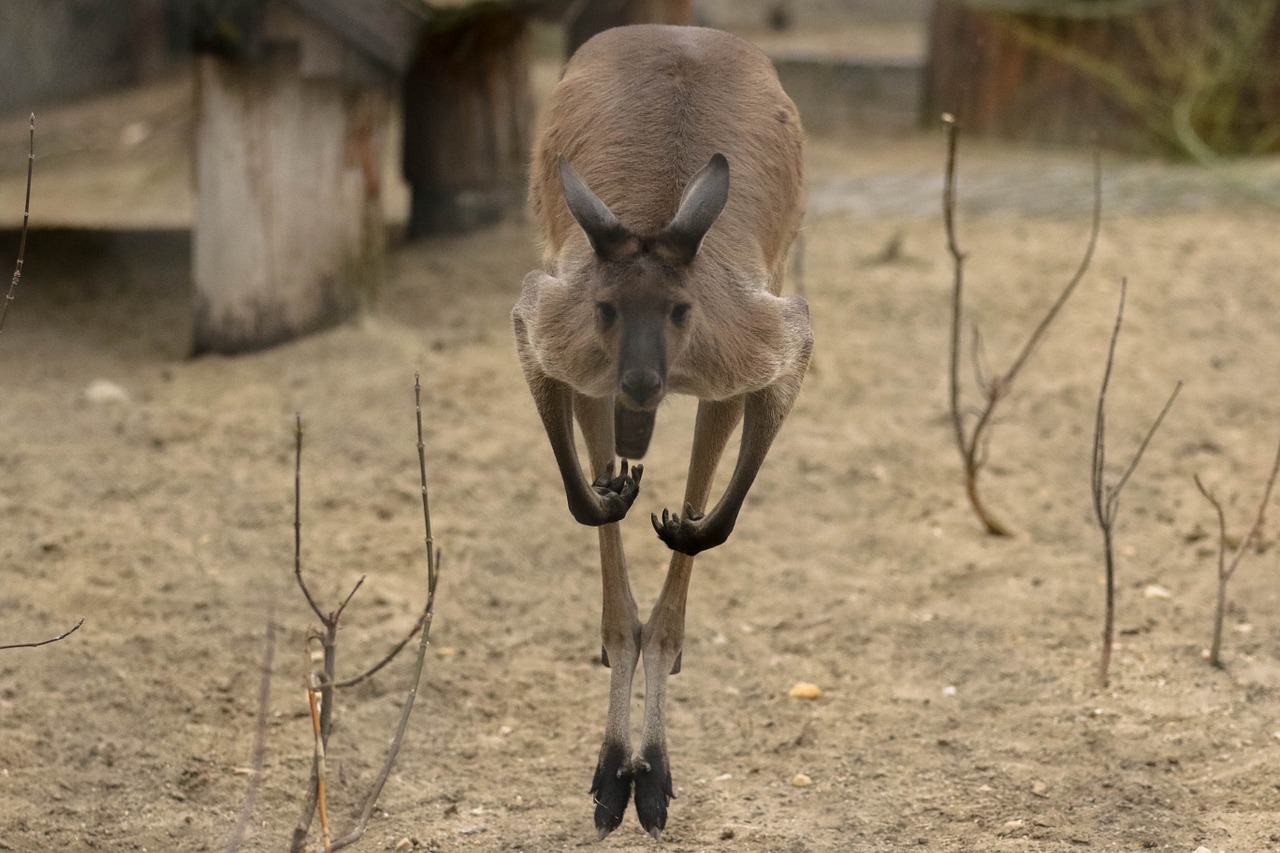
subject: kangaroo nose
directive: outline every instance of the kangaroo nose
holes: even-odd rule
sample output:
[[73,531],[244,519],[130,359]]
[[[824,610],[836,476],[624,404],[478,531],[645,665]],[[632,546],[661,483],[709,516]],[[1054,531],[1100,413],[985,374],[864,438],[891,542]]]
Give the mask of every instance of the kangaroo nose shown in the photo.
[[621,381],[621,387],[624,392],[637,403],[643,405],[655,396],[660,390],[662,386],[662,380],[655,370],[626,370]]

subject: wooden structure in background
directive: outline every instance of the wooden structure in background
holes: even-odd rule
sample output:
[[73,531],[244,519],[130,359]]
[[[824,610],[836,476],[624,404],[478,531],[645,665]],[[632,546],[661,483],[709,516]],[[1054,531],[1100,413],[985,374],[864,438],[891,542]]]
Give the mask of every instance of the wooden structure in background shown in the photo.
[[385,266],[385,237],[380,184],[391,88],[396,70],[407,62],[417,20],[392,0],[273,0],[260,7],[237,57],[204,54],[198,57],[193,276],[196,297],[193,351],[231,353],[260,349],[336,323],[353,312],[376,286]]
[[404,121],[403,174],[413,190],[408,237],[473,229],[523,208],[532,128],[532,98],[529,79],[530,20],[540,18],[565,23],[567,53],[599,31],[632,22],[692,23],[692,0],[487,0],[480,2],[451,1],[436,4],[420,37],[414,59],[400,86]]
[[611,28],[630,24],[651,23],[690,25],[694,23],[692,0],[591,0],[578,5],[566,23],[566,56],[570,56],[593,35]]
[[261,349],[337,323],[368,301],[384,272],[386,248],[380,182],[392,93],[399,79],[404,121],[403,170],[413,192],[409,235],[465,230],[487,223],[507,211],[522,209],[533,116],[529,78],[530,18],[560,19],[572,10],[579,13],[571,24],[586,33],[585,9],[610,9],[626,16],[622,21],[594,21],[597,28],[639,21],[690,22],[691,0],[595,0],[584,5],[565,0],[267,0],[235,3],[201,2],[192,8],[197,64],[196,192],[193,260],[196,300],[193,351],[231,353]]
[[1104,143],[1124,148],[1177,150],[1200,157],[1194,148],[1201,143],[1210,154],[1246,153],[1270,139],[1270,151],[1280,148],[1280,5],[1273,0],[970,0],[938,0],[932,19],[921,121],[932,127],[944,111],[956,115],[967,134],[1059,144],[1088,143],[1097,131]]
[[506,211],[520,209],[523,202],[526,164],[530,148],[533,107],[529,76],[530,44],[529,7],[512,4],[486,4],[472,10],[462,8],[429,21],[417,44],[416,54],[401,83],[404,134],[402,171],[412,190],[408,237],[467,230],[496,220]]

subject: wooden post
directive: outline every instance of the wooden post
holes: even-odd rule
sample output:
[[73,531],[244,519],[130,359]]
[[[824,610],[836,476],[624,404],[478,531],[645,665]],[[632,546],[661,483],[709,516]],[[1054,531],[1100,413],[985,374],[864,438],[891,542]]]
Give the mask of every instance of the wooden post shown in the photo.
[[276,1],[267,7],[262,55],[233,61],[207,55],[198,57],[194,251],[195,317],[194,352],[236,353],[260,349],[333,324],[350,315],[371,294],[383,273],[385,250],[380,181],[389,99],[389,79],[362,65],[332,30]]
[[528,74],[530,41],[528,23],[523,10],[483,8],[473,14],[453,16],[428,27],[402,85],[404,139],[402,172],[413,190],[408,236],[474,229],[499,218],[507,211],[522,208],[526,165],[531,140],[532,98]]

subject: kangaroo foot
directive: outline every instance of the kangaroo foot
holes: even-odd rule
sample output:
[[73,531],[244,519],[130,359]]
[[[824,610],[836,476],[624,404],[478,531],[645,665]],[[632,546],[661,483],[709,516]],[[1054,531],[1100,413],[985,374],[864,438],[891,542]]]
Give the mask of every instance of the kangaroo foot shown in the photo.
[[631,797],[633,774],[631,763],[627,757],[627,747],[623,744],[606,742],[602,747],[590,792],[595,803],[594,819],[599,838],[603,839],[620,825]]
[[633,759],[632,765],[635,787],[635,804],[638,818],[644,829],[656,839],[660,838],[667,822],[669,801],[674,798],[672,782],[665,749],[657,745],[650,745],[644,749],[642,754]]

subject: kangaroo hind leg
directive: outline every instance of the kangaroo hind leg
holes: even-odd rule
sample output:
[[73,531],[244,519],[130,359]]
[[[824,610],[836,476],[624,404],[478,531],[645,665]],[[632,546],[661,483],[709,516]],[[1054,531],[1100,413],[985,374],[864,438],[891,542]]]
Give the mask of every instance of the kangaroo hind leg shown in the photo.
[[[656,839],[666,826],[669,800],[674,798],[667,747],[665,708],[669,676],[680,669],[684,636],[686,604],[694,557],[674,551],[665,581],[652,613],[642,631],[642,651],[644,659],[646,691],[641,749],[634,761],[636,811],[642,825]],[[702,401],[699,405],[685,496],[686,505],[699,513],[706,507],[716,470],[729,438],[742,417],[743,405],[741,398],[725,401]]]
[[[630,722],[632,684],[640,655],[640,626],[636,604],[630,587],[619,524],[615,522],[598,527],[602,575],[602,618],[601,623],[602,659],[610,669],[610,692],[605,734],[590,792],[595,802],[595,823],[600,839],[620,825],[631,797],[632,777]],[[573,407],[587,447],[593,471],[604,470],[614,462],[614,412],[612,398],[595,399],[575,394]]]

